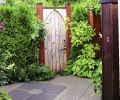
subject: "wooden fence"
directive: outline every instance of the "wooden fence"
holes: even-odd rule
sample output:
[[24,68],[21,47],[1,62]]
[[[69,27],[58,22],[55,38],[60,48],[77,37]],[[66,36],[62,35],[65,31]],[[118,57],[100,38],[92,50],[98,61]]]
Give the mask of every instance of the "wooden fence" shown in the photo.
[[100,48],[100,50],[98,51],[96,51],[96,58],[101,58],[102,56],[102,39],[101,26],[101,15],[96,15],[95,12],[91,11],[89,11],[88,15],[88,19],[89,23],[94,31],[95,31],[96,34],[93,38],[92,42],[95,43],[99,44]]
[[101,0],[102,8],[102,32],[103,36],[102,41],[102,49],[103,53],[102,51],[103,69],[103,100],[120,100],[119,95],[119,41],[118,37],[119,39],[118,30],[118,0]]

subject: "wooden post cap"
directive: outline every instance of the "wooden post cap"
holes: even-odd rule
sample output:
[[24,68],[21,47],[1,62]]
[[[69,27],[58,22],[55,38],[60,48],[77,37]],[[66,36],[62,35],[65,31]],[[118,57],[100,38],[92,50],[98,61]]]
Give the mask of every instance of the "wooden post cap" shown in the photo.
[[43,5],[43,3],[38,3],[35,5]]
[[118,3],[118,0],[101,0],[101,3],[104,3],[102,4],[107,3]]

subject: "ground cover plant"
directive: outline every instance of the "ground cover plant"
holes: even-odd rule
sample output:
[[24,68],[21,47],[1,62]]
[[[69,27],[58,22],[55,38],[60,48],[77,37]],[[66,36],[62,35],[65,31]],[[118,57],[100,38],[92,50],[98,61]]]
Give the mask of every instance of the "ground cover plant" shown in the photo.
[[6,91],[0,90],[0,100],[13,100],[11,98]]

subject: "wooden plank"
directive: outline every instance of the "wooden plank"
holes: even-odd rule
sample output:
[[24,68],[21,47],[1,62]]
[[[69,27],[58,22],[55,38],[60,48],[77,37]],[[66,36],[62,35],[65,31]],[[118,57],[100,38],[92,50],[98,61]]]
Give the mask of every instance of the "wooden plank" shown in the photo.
[[48,46],[49,36],[49,32],[51,28],[50,27],[48,22],[45,22],[47,17],[48,12],[49,13],[46,9],[42,10],[44,11],[44,21],[47,31],[47,33],[45,37],[45,44],[44,42],[45,48],[45,64],[49,66],[49,60],[48,51],[49,53],[48,49],[49,47]]
[[104,3],[118,3],[118,0],[101,0],[102,5]]
[[118,7],[117,0],[102,0],[102,25],[103,41],[103,100],[119,100],[119,50],[118,46],[119,48],[118,37],[119,37],[118,34]]
[[88,15],[88,19],[89,23],[93,30],[94,30],[94,12],[93,11],[89,11]]
[[72,4],[68,3],[65,5],[66,9],[66,14],[69,19],[68,25],[68,29],[66,33],[66,46],[67,50],[66,48],[67,56],[67,60],[71,59],[70,58],[70,54],[71,44],[71,40],[70,36],[71,32],[69,23],[71,18],[71,5]]
[[44,9],[65,9],[65,7],[44,7]]
[[58,74],[59,70],[60,63],[59,60],[59,55],[60,57],[59,52],[59,47],[60,41],[59,30],[60,32],[59,27],[59,16],[57,16],[56,19],[56,26],[55,24],[56,28],[56,61],[57,59],[56,71]]
[[54,33],[53,31],[53,70],[56,71],[56,12],[54,10],[54,12],[53,15],[54,13],[53,17],[54,21],[53,26]]
[[[40,64],[45,64],[45,59],[44,46],[44,40],[42,41],[40,41],[40,47],[39,45],[40,49],[39,52],[40,50]],[[38,3],[36,6],[36,10],[37,16],[39,20],[43,21],[43,7],[42,3]]]
[[96,51],[96,58],[101,58],[102,56],[102,37],[100,37],[101,31],[101,16],[100,15],[96,15],[95,12],[91,11],[89,11],[88,15],[88,19],[89,23],[93,30],[95,30],[96,35],[93,37],[92,42],[92,43],[96,43],[99,44],[100,48],[100,50]]

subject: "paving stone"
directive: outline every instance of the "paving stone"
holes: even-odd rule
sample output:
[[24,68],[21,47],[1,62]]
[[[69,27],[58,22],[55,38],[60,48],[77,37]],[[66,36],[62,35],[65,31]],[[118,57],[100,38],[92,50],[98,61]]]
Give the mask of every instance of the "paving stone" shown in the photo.
[[26,97],[30,95],[30,94],[26,92],[28,91],[20,90],[16,90],[18,89],[14,90],[10,92],[9,93],[10,97],[11,95],[12,100],[21,100]]
[[39,89],[35,89],[37,90],[32,90],[27,93],[34,94],[40,94],[42,91]]
[[44,85],[45,87],[44,83],[37,83],[29,82],[31,83],[26,83],[18,87],[19,89],[30,90],[39,89],[43,87]]
[[57,96],[56,95],[52,95],[41,93],[37,95],[35,95],[35,94],[28,97],[29,98],[23,99],[26,100],[55,100],[53,99]]
[[64,89],[67,87],[65,86],[53,85],[49,85],[45,86],[45,87],[41,89],[44,93],[51,94],[56,94],[57,95],[64,91]]

